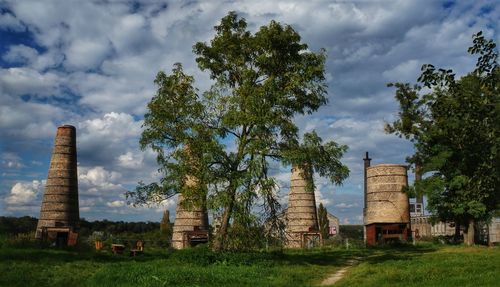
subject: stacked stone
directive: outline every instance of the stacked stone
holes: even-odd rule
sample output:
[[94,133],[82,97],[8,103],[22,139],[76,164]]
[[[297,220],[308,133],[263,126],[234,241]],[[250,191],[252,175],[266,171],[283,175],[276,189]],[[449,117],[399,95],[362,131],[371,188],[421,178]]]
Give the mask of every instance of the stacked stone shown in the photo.
[[401,191],[407,184],[407,166],[394,164],[381,164],[367,168],[367,178],[366,211],[364,221],[366,225],[374,223],[410,223],[409,209],[409,205],[407,193]]
[[75,126],[65,125],[58,127],[52,154],[49,171],[42,203],[39,221],[38,221],[36,234],[37,238],[41,238],[41,232],[43,227],[69,227],[73,229],[77,228],[79,224],[79,213],[78,192],[77,169],[76,134]]
[[314,190],[308,190],[307,186],[312,180],[312,174],[304,173],[304,169],[298,166],[292,167],[291,183],[289,197],[289,203],[287,211],[287,242],[286,244],[288,248],[302,248],[302,234],[313,231],[318,231],[318,225],[317,214]]
[[[182,249],[187,247],[190,245],[185,236],[187,232],[196,231],[208,231],[208,216],[206,208],[203,204],[199,205],[192,205],[187,206],[184,201],[184,197],[181,193],[178,198],[176,209],[176,217],[174,222],[172,238],[172,247],[175,249]],[[190,187],[194,187],[199,183],[192,177],[188,177],[185,184]]]

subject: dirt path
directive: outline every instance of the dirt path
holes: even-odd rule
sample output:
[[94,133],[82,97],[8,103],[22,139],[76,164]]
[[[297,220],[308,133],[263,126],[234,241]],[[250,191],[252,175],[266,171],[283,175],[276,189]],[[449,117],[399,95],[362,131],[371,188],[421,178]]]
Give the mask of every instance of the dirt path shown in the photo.
[[321,282],[320,286],[329,286],[333,285],[337,282],[342,279],[349,268],[358,263],[361,259],[360,257],[356,257],[356,258],[351,259],[347,262],[346,266],[337,271]]

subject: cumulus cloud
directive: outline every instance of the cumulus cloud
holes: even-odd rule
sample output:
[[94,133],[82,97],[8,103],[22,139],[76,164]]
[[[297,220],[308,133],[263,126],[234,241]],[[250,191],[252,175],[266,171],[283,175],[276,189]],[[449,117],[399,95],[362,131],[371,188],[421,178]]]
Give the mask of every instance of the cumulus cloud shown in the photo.
[[345,209],[360,206],[357,203],[349,204],[342,202],[343,203],[336,204],[335,207]]
[[13,96],[29,95],[50,96],[60,93],[58,89],[59,85],[58,83],[59,79],[55,73],[42,73],[30,68],[16,68],[0,69],[0,92]]
[[122,207],[126,205],[125,201],[117,200],[115,201],[114,201],[106,203],[107,206],[110,207],[114,208],[115,207]]
[[42,192],[45,182],[35,180],[31,182],[19,182],[14,185],[10,191],[10,194],[5,198],[5,202],[7,205],[7,211],[31,211],[36,208],[36,200]]
[[36,49],[20,44],[22,45],[18,45],[10,46],[7,52],[2,56],[3,60],[13,63],[30,63],[34,61],[34,59],[38,56],[38,52]]
[[78,167],[78,176],[79,184],[82,190],[80,191],[84,194],[88,193],[93,194],[103,194],[108,191],[113,191],[117,190],[122,189],[121,185],[117,183],[121,178],[121,174],[117,172],[113,171],[109,171],[100,166],[90,168]]
[[1,13],[0,16],[0,29],[4,30],[8,30],[16,32],[22,32],[26,29],[24,25],[22,24],[20,20],[10,13]]
[[10,152],[5,152],[7,153],[2,153],[0,156],[2,167],[6,169],[19,169],[23,167],[24,167],[24,165],[20,156],[14,153]]
[[79,150],[79,158],[83,165],[102,165],[114,162],[125,152],[132,149],[138,150],[138,137],[141,131],[141,121],[135,121],[131,115],[124,113],[117,113],[113,112],[104,115],[102,118],[94,118],[82,121],[78,125],[77,143]]

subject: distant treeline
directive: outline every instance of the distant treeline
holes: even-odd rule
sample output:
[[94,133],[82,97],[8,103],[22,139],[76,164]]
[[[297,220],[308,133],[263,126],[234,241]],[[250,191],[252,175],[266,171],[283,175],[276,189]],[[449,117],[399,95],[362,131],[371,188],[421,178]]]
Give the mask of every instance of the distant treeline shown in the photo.
[[[106,220],[96,221],[88,221],[84,219],[80,219],[80,230],[79,232],[81,236],[86,236],[91,234],[95,231],[101,231],[110,234],[137,233],[144,233],[152,231],[156,231],[160,229],[160,222],[135,222],[113,221]],[[8,217],[0,216],[0,233],[10,235],[33,232],[35,231],[38,219],[34,217],[27,216],[19,217]]]
[[[106,220],[96,221],[88,221],[84,219],[80,219],[80,236],[89,236],[95,231],[100,231],[109,234],[120,234],[133,233],[137,234],[160,230],[160,222],[135,222],[113,221]],[[25,216],[21,217],[8,217],[0,216],[0,234],[16,235],[17,234],[33,232],[35,231],[38,219],[34,217]],[[356,239],[363,240],[363,225],[340,225],[340,235],[344,238]]]
[[363,240],[363,225],[340,225],[339,230],[340,228],[339,232],[342,237],[342,238],[346,238],[358,240]]

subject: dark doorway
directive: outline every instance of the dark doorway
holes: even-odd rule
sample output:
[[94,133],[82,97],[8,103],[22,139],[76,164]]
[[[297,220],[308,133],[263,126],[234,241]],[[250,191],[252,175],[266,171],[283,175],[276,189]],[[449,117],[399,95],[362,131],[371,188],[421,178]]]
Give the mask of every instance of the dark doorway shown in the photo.
[[65,247],[67,246],[68,238],[68,233],[66,232],[57,232],[56,242],[56,247]]

